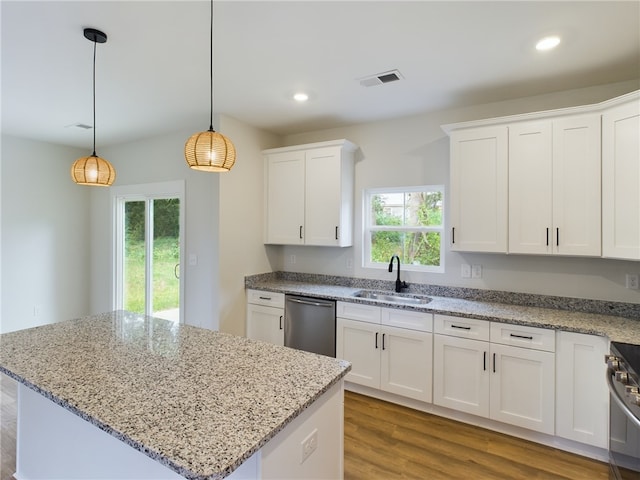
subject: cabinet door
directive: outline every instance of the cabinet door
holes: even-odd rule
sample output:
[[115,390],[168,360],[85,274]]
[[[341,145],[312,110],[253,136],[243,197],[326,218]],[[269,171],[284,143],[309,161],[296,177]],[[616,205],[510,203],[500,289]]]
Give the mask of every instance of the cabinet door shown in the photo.
[[609,394],[607,386],[604,380],[607,367],[603,360],[605,354],[609,351],[607,338],[570,332],[558,332],[556,356],[556,418],[556,435],[561,437],[602,448],[608,448]]
[[435,334],[434,338],[433,383],[433,403],[442,406],[484,417],[489,417],[489,343],[487,342]]
[[265,226],[265,243],[272,244],[302,244],[304,235],[305,151],[300,151],[287,152],[270,154],[266,157],[265,212],[266,219]]
[[351,362],[352,368],[344,380],[374,388],[380,388],[380,360],[381,338],[379,325],[345,319],[337,317],[336,348],[336,357]]
[[552,219],[552,153],[551,122],[527,122],[509,126],[509,253],[540,254],[551,253]]
[[640,259],[640,106],[637,100],[612,108],[604,113],[602,117],[602,201],[603,257],[636,260]]
[[284,309],[259,305],[247,304],[247,337],[251,339],[259,340],[282,346],[284,345],[284,334],[283,323]]
[[[343,163],[340,147],[330,147],[307,150],[306,157],[305,238],[305,244],[309,245],[330,246],[346,246],[351,244],[351,228],[352,192]],[[350,194],[348,200],[343,201],[343,192],[346,188]],[[348,222],[342,220],[344,215],[348,216]]]
[[555,353],[496,344],[491,344],[492,351],[490,390],[490,418],[499,421],[548,434],[553,435],[555,430],[554,416],[555,412]]
[[586,115],[553,121],[553,251],[558,254],[571,255],[601,256],[601,132],[599,115]]
[[381,331],[381,374],[380,383],[381,389],[386,391],[430,403],[432,399],[432,334],[418,331],[389,327],[383,327]]
[[508,198],[507,127],[486,127],[451,133],[451,163],[450,168],[452,233],[451,246],[452,251],[497,252],[507,253],[507,204]]

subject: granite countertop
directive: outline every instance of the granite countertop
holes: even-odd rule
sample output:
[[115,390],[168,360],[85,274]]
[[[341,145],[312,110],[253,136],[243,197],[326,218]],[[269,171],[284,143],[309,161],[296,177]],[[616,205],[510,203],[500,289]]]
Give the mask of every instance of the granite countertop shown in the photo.
[[425,295],[432,299],[429,303],[422,305],[407,305],[354,297],[357,291],[362,290],[362,286],[357,287],[307,282],[280,278],[268,275],[246,278],[246,288],[290,294],[308,295],[313,297],[411,310],[420,311],[522,325],[549,328],[559,330],[605,336],[613,341],[640,345],[640,319],[618,316],[550,308],[516,305],[498,302],[472,300],[460,298]]
[[8,375],[159,462],[188,479],[218,479],[226,477],[346,374],[351,367],[348,362],[239,337],[121,311],[62,322],[0,335],[0,371]]

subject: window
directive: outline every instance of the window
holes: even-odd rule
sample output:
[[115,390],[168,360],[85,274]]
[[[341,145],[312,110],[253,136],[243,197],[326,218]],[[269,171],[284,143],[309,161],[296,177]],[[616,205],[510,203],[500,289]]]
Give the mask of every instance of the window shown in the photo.
[[392,256],[398,254],[404,269],[426,272],[444,272],[444,252],[443,248],[444,218],[444,186],[429,186],[373,189],[365,191],[364,240],[365,267],[387,267]]

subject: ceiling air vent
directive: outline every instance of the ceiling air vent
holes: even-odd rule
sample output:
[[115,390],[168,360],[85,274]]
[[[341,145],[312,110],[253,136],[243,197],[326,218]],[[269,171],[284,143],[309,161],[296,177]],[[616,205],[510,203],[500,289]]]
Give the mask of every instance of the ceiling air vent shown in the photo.
[[389,71],[357,79],[361,86],[368,87],[394,82],[400,80],[404,78],[401,73],[397,70]]
[[85,124],[81,123],[76,123],[74,124],[66,125],[65,128],[77,128],[84,129],[89,130],[87,129],[92,129],[92,126],[90,125]]

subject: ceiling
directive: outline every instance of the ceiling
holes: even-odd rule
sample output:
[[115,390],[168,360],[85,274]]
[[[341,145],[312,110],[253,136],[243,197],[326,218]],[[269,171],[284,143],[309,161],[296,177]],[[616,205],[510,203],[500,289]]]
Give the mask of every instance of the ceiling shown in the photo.
[[[288,134],[397,117],[640,78],[640,1],[441,2],[429,1],[266,1],[216,0],[214,18],[214,110],[277,134]],[[93,43],[83,38],[83,27],[95,27],[108,34],[108,42],[97,46],[96,73],[97,147],[183,130],[203,131],[209,127],[209,1],[11,1],[1,0],[1,31],[2,132],[71,146],[90,147],[93,133],[71,125],[92,123],[92,73]],[[396,69],[405,77],[401,81],[369,87],[360,86],[360,78]],[[539,37],[553,33],[562,36],[562,44],[553,51],[538,53],[533,47]],[[304,104],[296,104],[290,97],[296,90],[306,90],[312,98]]]

